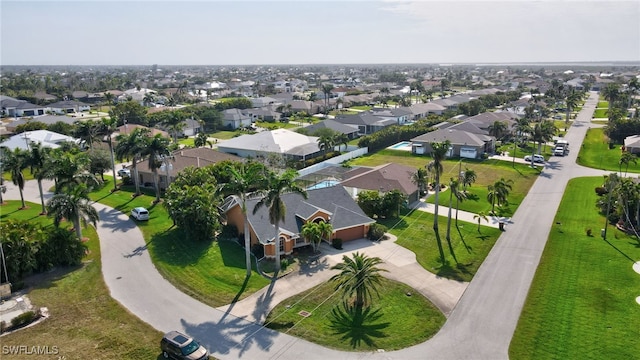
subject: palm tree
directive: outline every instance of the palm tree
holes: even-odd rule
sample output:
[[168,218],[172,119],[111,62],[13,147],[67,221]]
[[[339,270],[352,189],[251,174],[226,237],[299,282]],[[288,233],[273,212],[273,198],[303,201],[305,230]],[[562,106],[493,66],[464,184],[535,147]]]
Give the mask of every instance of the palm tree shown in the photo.
[[44,192],[42,186],[42,180],[50,176],[50,172],[47,166],[48,148],[43,148],[40,143],[33,142],[31,145],[31,151],[29,155],[28,162],[31,172],[37,181],[38,185],[42,208],[41,215],[46,215],[46,208],[44,198]]
[[616,107],[616,103],[620,97],[620,93],[619,84],[615,83],[610,83],[603,89],[601,93],[604,98],[609,102],[609,118],[611,121],[611,109]]
[[153,93],[149,92],[148,92],[144,95],[143,102],[144,106],[148,106],[154,102],[155,101],[155,97]]
[[110,106],[112,106],[113,105],[114,95],[109,92],[104,93],[105,103]]
[[623,151],[620,158],[619,163],[620,175],[621,177],[621,170],[623,163],[625,166],[625,177],[629,169],[628,168],[629,164],[632,163],[635,165],[637,164],[637,156],[634,154],[627,151]]
[[201,147],[207,145],[212,146],[212,142],[208,140],[208,136],[207,134],[203,132],[199,132],[196,136],[194,140],[194,146],[199,147]]
[[467,195],[464,191],[460,191],[460,184],[457,180],[454,185],[454,183],[453,182],[450,186],[450,190],[452,191],[452,195],[455,196],[456,200],[456,207],[455,224],[456,228],[458,225],[458,221],[459,203],[467,199]]
[[185,125],[184,121],[186,118],[186,114],[182,111],[177,110],[171,112],[170,116],[167,116],[163,124],[167,126],[171,131],[174,143],[177,143],[177,133],[183,129]]
[[435,190],[434,213],[434,224],[433,226],[440,255],[441,261],[444,265],[445,259],[438,227],[438,210],[439,204],[440,182],[440,177],[443,171],[443,162],[450,147],[450,142],[448,141],[437,143],[431,143],[432,152],[431,153],[433,160],[427,165],[427,169],[435,176]]
[[120,160],[131,157],[132,159],[132,166],[134,174],[133,177],[136,190],[135,192],[135,196],[140,195],[139,178],[137,170],[137,164],[143,151],[146,146],[149,129],[137,128],[129,134],[122,134],[117,137],[118,142],[115,149],[117,158]]
[[280,269],[280,235],[279,222],[285,219],[286,209],[282,196],[285,193],[295,193],[299,194],[306,199],[307,195],[306,191],[295,183],[295,178],[298,176],[296,171],[289,169],[281,174],[277,174],[273,172],[269,173],[266,180],[267,182],[265,190],[261,190],[263,197],[258,201],[253,210],[254,215],[262,206],[268,208],[270,221],[274,226],[275,233],[274,240],[276,262],[275,267],[277,273]]
[[322,240],[330,241],[333,233],[333,227],[330,223],[323,221],[317,222],[317,226],[320,232],[321,237],[321,241]]
[[[165,138],[160,133],[151,138],[147,138],[147,143],[144,149],[141,153],[141,156],[148,156],[148,165],[153,174],[156,196],[155,203],[160,203],[160,192],[158,176],[158,170],[163,164],[165,158],[171,154],[169,150],[169,139]],[[167,183],[169,180],[167,177]]]
[[572,90],[567,93],[565,100],[566,106],[566,113],[565,124],[569,123],[572,110],[577,106],[581,98],[581,94],[575,91],[576,90]]
[[115,158],[113,142],[112,135],[117,129],[117,120],[114,118],[101,118],[101,129],[100,133],[105,136],[109,147],[114,183],[114,191],[117,190],[117,181],[115,165]]
[[467,188],[467,186],[471,186],[477,179],[477,175],[475,171],[471,169],[465,167],[465,170],[463,176],[462,175],[463,190],[466,194]]
[[240,202],[243,218],[244,230],[243,228],[247,276],[248,278],[251,274],[250,239],[250,233],[247,214],[246,203],[247,196],[252,192],[262,190],[265,184],[263,183],[265,168],[259,163],[251,161],[246,163],[240,163],[237,165],[228,165],[227,170],[229,177],[229,181],[223,185],[223,192],[232,194],[240,198]]
[[500,206],[507,203],[507,200],[510,190],[512,190],[513,179],[507,179],[501,178],[493,184],[488,186],[488,194],[487,196],[488,200],[492,205],[492,209],[491,213],[495,215],[495,205],[496,203]]
[[347,150],[348,146],[348,144],[350,140],[347,134],[343,133],[336,133],[333,139],[333,141],[335,145],[339,145],[341,147],[343,144],[345,147],[345,151]]
[[331,269],[341,271],[329,280],[336,283],[336,290],[341,289],[345,296],[352,297],[355,295],[355,306],[360,308],[365,305],[367,301],[372,301],[374,293],[379,296],[377,288],[380,284],[382,277],[380,273],[387,270],[376,267],[384,262],[378,257],[367,257],[366,255],[355,252],[350,259],[344,254],[342,262],[332,267]]
[[322,236],[321,231],[318,226],[318,223],[312,222],[308,222],[303,225],[301,229],[301,235],[311,243],[313,248],[314,252],[317,253],[320,242],[322,240]]
[[477,219],[478,226],[477,230],[479,234],[480,232],[480,225],[482,220],[486,221],[488,224],[489,220],[487,216],[486,216],[485,212],[482,211],[477,214],[473,216],[473,219]]
[[445,237],[447,241],[450,252],[454,259],[456,259],[455,254],[453,250],[450,237],[451,221],[452,215],[453,197],[456,196],[456,227],[457,225],[457,221],[458,205],[460,200],[464,198],[464,194],[460,191],[459,187],[460,185],[458,180],[452,178],[450,179],[449,188],[450,194],[448,214],[446,235]]
[[489,135],[493,136],[498,140],[502,139],[508,128],[506,123],[501,121],[494,121],[494,123],[488,126]]
[[22,170],[27,169],[29,153],[26,151],[16,147],[12,152],[6,148],[3,148],[4,158],[4,163],[3,167],[9,170],[12,183],[18,187],[21,199],[22,209],[26,208],[23,192],[25,183],[25,178]]
[[87,120],[85,121],[77,121],[74,123],[75,127],[75,136],[80,139],[92,149],[93,142],[99,139],[100,131],[100,124],[92,120]]
[[416,172],[413,173],[411,179],[412,183],[419,187],[420,197],[424,196],[425,191],[428,181],[428,172],[426,168],[417,168]]
[[67,219],[73,222],[74,227],[78,239],[82,239],[81,226],[81,222],[86,225],[87,222],[93,223],[94,227],[99,219],[99,215],[95,208],[91,205],[91,201],[88,196],[87,188],[84,184],[80,184],[71,188],[68,192],[55,194],[47,203],[48,212],[50,216],[54,217],[54,224],[57,228],[63,219]]
[[334,86],[330,84],[323,84],[322,87],[322,92],[324,93],[325,107],[325,115],[327,115],[329,110],[329,101],[331,93],[334,88]]
[[334,148],[335,144],[334,145],[334,140],[332,135],[324,135],[320,137],[319,137],[317,141],[319,145],[319,148],[323,151],[325,156],[329,151],[330,150]]

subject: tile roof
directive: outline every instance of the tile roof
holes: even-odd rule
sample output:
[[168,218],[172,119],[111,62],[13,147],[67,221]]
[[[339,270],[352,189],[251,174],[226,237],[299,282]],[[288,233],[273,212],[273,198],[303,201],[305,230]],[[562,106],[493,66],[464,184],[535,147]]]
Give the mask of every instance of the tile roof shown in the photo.
[[396,189],[407,195],[409,195],[417,191],[418,187],[410,180],[417,169],[408,166],[392,163],[388,163],[374,168],[345,180],[341,182],[341,185],[348,187],[386,192]]

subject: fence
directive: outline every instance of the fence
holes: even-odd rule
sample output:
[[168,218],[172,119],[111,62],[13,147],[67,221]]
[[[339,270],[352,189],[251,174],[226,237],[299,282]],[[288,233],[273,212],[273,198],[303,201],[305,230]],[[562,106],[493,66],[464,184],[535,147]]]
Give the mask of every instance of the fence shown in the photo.
[[359,148],[355,150],[341,155],[336,157],[331,158],[319,163],[309,166],[298,171],[300,177],[316,172],[324,168],[342,163],[344,161],[358,157],[364,155],[368,153],[368,148],[367,147],[363,148]]

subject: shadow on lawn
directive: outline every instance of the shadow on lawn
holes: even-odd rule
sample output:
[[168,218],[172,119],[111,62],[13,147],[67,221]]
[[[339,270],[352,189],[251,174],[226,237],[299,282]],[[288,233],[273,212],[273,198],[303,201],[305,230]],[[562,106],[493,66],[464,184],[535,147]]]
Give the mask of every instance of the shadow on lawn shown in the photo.
[[376,323],[383,315],[380,311],[381,309],[372,310],[371,307],[366,307],[351,305],[343,302],[342,306],[337,306],[333,308],[329,319],[331,324],[330,327],[336,334],[342,335],[340,340],[348,340],[352,348],[356,349],[364,342],[367,346],[372,347],[376,346],[374,339],[388,336],[382,330],[389,327],[390,323]]
[[158,261],[167,264],[179,266],[184,266],[194,264],[198,262],[200,258],[206,254],[210,247],[218,243],[213,241],[197,241],[187,237],[180,228],[174,227],[163,232],[153,235],[147,245],[152,244],[154,249],[154,254]]
[[608,244],[614,249],[626,258],[633,263],[637,262],[634,260],[625,253],[619,249],[613,244],[607,240],[605,238],[604,241]]
[[460,281],[468,281],[461,274],[472,275],[473,273],[467,269],[474,264],[470,263],[466,264],[458,263],[453,267],[449,262],[445,262],[445,264],[441,266],[438,270],[436,274],[437,276],[453,280]]

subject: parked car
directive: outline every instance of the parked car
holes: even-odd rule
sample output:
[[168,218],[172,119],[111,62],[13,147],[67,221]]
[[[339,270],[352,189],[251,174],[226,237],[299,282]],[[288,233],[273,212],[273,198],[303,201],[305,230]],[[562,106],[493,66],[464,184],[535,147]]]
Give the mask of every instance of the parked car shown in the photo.
[[160,344],[162,352],[164,358],[196,360],[208,359],[208,351],[193,338],[178,331],[172,331],[165,334],[162,339]]
[[136,220],[141,221],[149,220],[149,213],[147,209],[143,207],[137,207],[131,210],[131,216],[136,219]]
[[130,171],[129,169],[124,168],[117,171],[118,175],[123,178],[124,177],[129,177],[131,176]]
[[[533,157],[533,161],[536,163],[544,163],[545,160],[543,156],[536,154],[534,154]],[[531,155],[526,155],[524,158],[525,161],[531,162]]]
[[556,156],[563,156],[567,153],[566,152],[564,147],[556,147],[554,150],[553,155]]

